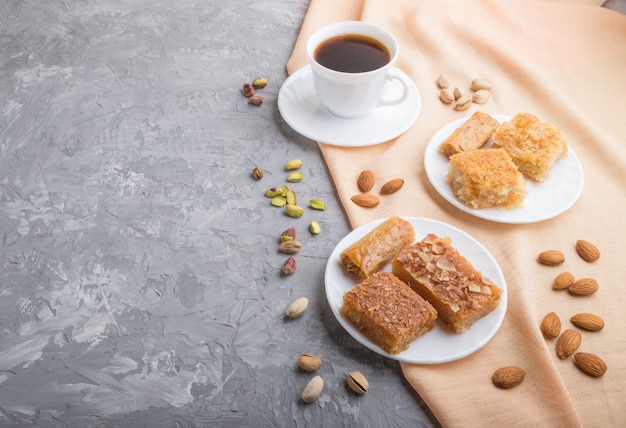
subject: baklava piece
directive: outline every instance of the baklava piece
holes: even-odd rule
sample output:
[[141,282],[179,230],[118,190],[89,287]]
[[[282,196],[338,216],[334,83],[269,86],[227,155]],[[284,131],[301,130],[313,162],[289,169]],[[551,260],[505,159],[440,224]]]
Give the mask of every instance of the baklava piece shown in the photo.
[[478,271],[452,246],[450,238],[441,238],[434,234],[429,234],[421,241],[417,242],[400,253],[392,262],[392,272],[400,279],[409,284],[411,288],[434,306],[438,313],[438,317],[455,333],[461,333],[467,331],[478,320],[492,311],[499,305],[502,292],[492,281],[485,277]]
[[453,132],[440,146],[440,151],[448,157],[460,152],[470,150],[477,149],[483,146],[489,139],[496,128],[500,125],[498,121],[488,114],[478,111],[476,111],[467,121]]
[[389,354],[398,354],[407,349],[412,341],[431,330],[434,326],[434,322],[437,316],[437,311],[426,301],[416,293],[406,284],[389,272],[381,271],[370,276],[361,283],[344,294],[343,303],[340,312],[345,317],[364,335]]
[[395,257],[400,250],[414,241],[415,237],[414,231],[411,223],[399,217],[395,216],[388,219],[379,225],[362,238],[343,251],[340,256],[341,262],[348,272],[355,274],[360,279],[364,279],[373,273],[378,271]]
[[450,157],[447,179],[455,196],[463,203],[471,208],[478,209],[495,206],[511,209],[522,205],[527,192],[524,177],[512,160],[509,154],[504,149],[480,149],[461,152]]
[[568,148],[564,132],[560,129],[546,122],[540,121],[536,116],[526,113],[519,113],[512,120],[501,125],[494,131],[493,137],[494,147],[500,147],[508,152],[523,175],[532,181],[541,182],[548,178],[551,168],[561,159],[567,156]]

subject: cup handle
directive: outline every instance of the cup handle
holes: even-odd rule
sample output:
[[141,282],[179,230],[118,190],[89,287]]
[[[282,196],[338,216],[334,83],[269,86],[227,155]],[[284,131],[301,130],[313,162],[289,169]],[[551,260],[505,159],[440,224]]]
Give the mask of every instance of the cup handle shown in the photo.
[[378,107],[397,105],[403,103],[407,98],[409,94],[409,90],[408,86],[406,82],[398,71],[394,69],[390,69],[385,79],[385,84],[387,85],[391,82],[395,81],[399,81],[402,86],[402,91],[401,95],[390,99],[384,97],[377,106]]

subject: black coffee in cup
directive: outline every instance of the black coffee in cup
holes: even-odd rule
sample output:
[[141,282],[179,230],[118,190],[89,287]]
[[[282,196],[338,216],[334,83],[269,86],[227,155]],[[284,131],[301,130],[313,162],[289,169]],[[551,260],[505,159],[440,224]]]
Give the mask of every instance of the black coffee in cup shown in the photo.
[[378,69],[384,66],[390,61],[391,57],[389,51],[382,43],[375,39],[363,35],[351,34],[347,34],[330,38],[319,45],[316,49],[314,55],[314,59],[321,65],[325,67],[336,71],[350,73],[358,73],[370,71]]

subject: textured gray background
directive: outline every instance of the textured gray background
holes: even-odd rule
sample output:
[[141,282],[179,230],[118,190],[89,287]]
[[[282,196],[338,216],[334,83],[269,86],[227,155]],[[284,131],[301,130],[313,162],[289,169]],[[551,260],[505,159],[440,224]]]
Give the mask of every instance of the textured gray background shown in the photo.
[[[431,426],[436,423],[403,378],[397,362],[385,359],[362,347],[343,331],[326,304],[323,283],[325,263],[334,246],[349,230],[316,144],[295,134],[281,119],[275,103],[278,91],[286,76],[284,68],[308,5],[306,0],[273,0],[261,2],[238,0],[0,0],[0,426],[110,427],[213,426]],[[284,164],[291,158],[303,159],[304,182],[292,185],[304,206],[312,198],[323,198],[329,208],[324,212],[308,211],[300,220],[287,217],[263,196],[265,188],[285,184]],[[317,354],[324,360],[320,373],[327,382],[319,402],[305,406],[298,397],[311,375],[298,369],[295,361],[302,351]],[[300,271],[287,278],[279,273],[286,256],[277,251],[280,232],[294,225],[305,248],[297,255]],[[262,107],[250,106],[240,92],[241,83],[260,76],[269,78]],[[371,381],[371,392],[360,398],[345,388],[345,375],[350,370],[361,370]],[[310,298],[311,306],[302,318],[290,321],[283,316],[288,303],[301,295]],[[306,228],[311,219],[321,221],[323,234],[311,237]],[[257,183],[249,175],[255,164],[265,169],[265,178]]]
[[[349,230],[316,144],[294,133],[281,119],[276,106],[277,93],[286,76],[284,69],[308,5],[308,0],[167,0],[0,0],[0,426],[107,427],[182,427],[293,426],[426,427],[438,424],[405,381],[397,364],[360,346],[338,325],[327,304],[322,283],[326,261],[334,246]],[[285,184],[284,164],[295,157],[304,160],[305,181],[292,185],[304,206],[310,198],[323,198],[329,208],[324,212],[307,211],[301,219],[288,218],[262,195],[266,188]],[[303,351],[317,354],[325,361],[320,371],[327,383],[319,402],[305,406],[298,397],[311,375],[299,370],[294,362]],[[279,273],[286,256],[277,252],[279,233],[294,225],[305,248],[297,256],[300,271],[287,278]],[[261,75],[271,82],[261,93],[267,101],[260,107],[250,106],[240,92],[241,84]],[[360,398],[345,388],[345,375],[360,369],[370,380],[371,391]],[[310,308],[301,319],[286,320],[283,313],[290,302],[303,295],[311,299]],[[306,228],[312,218],[321,222],[323,234],[311,237]],[[265,179],[254,182],[249,173],[256,164],[265,169]],[[608,1],[614,7],[626,11],[623,0]]]

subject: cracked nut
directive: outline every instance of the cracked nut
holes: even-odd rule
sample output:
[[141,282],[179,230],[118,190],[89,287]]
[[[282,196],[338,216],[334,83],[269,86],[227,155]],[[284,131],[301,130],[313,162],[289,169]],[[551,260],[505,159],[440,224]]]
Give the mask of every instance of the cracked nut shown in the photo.
[[254,96],[249,97],[249,103],[255,105],[255,106],[259,106],[263,104],[264,99],[262,96],[258,95],[254,95]]
[[289,240],[281,243],[279,248],[281,252],[288,254],[295,254],[299,252],[301,250],[302,246],[300,243],[294,240]]
[[472,101],[477,104],[483,104],[487,102],[489,100],[490,96],[490,91],[485,89],[481,89],[477,91],[472,95]]
[[314,355],[306,353],[302,353],[298,360],[297,364],[300,368],[306,371],[313,372],[319,369],[322,364],[322,360],[318,357]]
[[323,390],[324,382],[321,376],[317,375],[310,380],[302,391],[301,396],[302,400],[306,403],[312,403],[316,401],[320,396]]
[[255,180],[259,180],[263,178],[264,174],[263,170],[259,167],[258,166],[254,168],[252,172],[252,175]]
[[450,81],[448,77],[448,76],[443,73],[442,73],[438,76],[437,81],[437,86],[441,89],[445,89],[449,87],[450,85]]
[[358,394],[365,394],[368,390],[369,384],[365,376],[361,372],[357,371],[353,371],[347,374],[347,383],[351,390],[352,390]]
[[309,302],[306,297],[302,297],[297,299],[288,306],[285,313],[287,317],[294,319],[302,316],[308,307]]
[[472,102],[472,99],[468,96],[461,96],[461,97],[457,99],[455,104],[454,109],[458,111],[462,111],[467,110],[470,106]]
[[298,267],[298,264],[296,260],[293,256],[290,256],[284,263],[281,269],[283,273],[283,274],[288,275],[295,273]]
[[442,102],[446,104],[450,104],[451,103],[455,100],[453,92],[449,88],[445,88],[440,91],[440,93],[439,97]]

